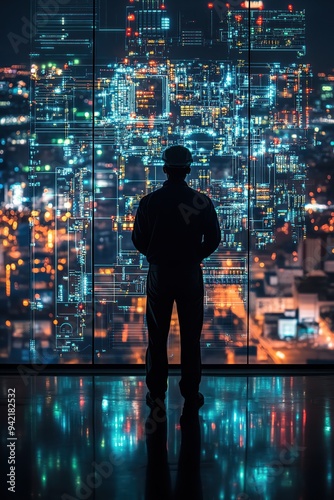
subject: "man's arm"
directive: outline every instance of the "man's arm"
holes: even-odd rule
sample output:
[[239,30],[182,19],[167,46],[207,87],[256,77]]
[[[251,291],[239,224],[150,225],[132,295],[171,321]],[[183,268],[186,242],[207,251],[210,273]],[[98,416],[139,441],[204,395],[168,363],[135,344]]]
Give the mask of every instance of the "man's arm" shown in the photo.
[[218,219],[217,214],[211,199],[210,200],[208,214],[206,221],[204,232],[204,240],[202,243],[202,257],[203,259],[207,257],[213,253],[218,247],[221,241],[221,232]]
[[143,200],[141,200],[136,214],[133,231],[132,232],[132,241],[135,247],[138,251],[144,255],[146,255],[149,242],[147,222],[147,216],[146,218],[145,208]]

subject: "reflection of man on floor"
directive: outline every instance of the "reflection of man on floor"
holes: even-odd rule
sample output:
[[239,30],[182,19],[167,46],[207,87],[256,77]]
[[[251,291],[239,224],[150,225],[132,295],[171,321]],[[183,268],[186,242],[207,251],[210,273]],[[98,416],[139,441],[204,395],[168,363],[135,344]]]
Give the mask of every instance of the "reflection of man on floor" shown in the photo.
[[158,401],[164,401],[167,388],[168,369],[167,342],[174,300],[176,303],[180,328],[181,354],[181,379],[179,384],[181,393],[187,404],[199,407],[204,403],[203,395],[198,392],[201,378],[201,364],[200,339],[203,323],[203,307],[204,289],[201,262],[216,250],[221,240],[221,234],[216,212],[209,197],[190,188],[185,181],[186,175],[190,173],[190,166],[193,160],[190,151],[182,146],[173,146],[166,149],[163,155],[164,166],[163,171],[168,175],[163,187],[142,198],[137,211],[132,238],[134,245],[138,251],[145,255],[149,264],[149,270],[147,278],[147,301],[146,314],[149,342],[146,354],[146,382],[149,390],[146,399],[148,405],[153,408]]
[[162,413],[155,408],[150,413],[145,423],[147,458],[145,500],[184,500],[188,498],[192,500],[203,500],[203,490],[200,466],[201,440],[200,418],[197,412],[187,415],[183,414],[180,418],[181,442],[179,453],[177,472],[174,489],[172,483],[171,472],[169,467],[167,446],[168,442],[167,435],[167,416],[163,417]]

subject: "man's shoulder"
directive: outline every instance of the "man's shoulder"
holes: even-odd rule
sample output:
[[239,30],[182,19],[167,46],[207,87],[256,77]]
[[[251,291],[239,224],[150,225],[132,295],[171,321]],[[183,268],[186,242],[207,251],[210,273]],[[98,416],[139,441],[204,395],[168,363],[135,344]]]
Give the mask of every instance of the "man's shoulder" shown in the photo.
[[[185,190],[187,194],[186,197],[189,201],[189,198],[203,202],[207,205],[211,204],[212,202],[211,198],[206,194],[191,187],[186,183],[182,185],[182,190]],[[163,186],[142,197],[140,201],[141,205],[147,205],[150,201],[159,200],[159,199],[169,195],[168,192],[167,186]]]

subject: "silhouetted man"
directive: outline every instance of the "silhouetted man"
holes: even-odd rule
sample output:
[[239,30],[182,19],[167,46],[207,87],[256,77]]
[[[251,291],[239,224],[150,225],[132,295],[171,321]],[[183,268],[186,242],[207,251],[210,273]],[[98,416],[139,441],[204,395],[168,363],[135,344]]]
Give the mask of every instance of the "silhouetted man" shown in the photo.
[[163,156],[164,165],[163,169],[168,178],[161,188],[143,197],[140,202],[136,215],[132,237],[133,244],[139,252],[146,256],[149,266],[147,281],[147,298],[146,315],[148,330],[148,347],[146,353],[146,383],[149,390],[146,396],[146,402],[151,408],[164,402],[167,387],[168,369],[167,342],[174,300],[176,302],[180,331],[181,353],[181,368],[180,391],[185,400],[185,405],[199,407],[204,404],[204,397],[199,391],[201,376],[201,363],[200,340],[203,322],[203,307],[204,289],[201,262],[216,250],[221,240],[221,233],[215,209],[209,197],[190,188],[185,181],[185,176],[191,172],[190,166],[193,160],[190,151],[182,146],[171,146],[164,151]]

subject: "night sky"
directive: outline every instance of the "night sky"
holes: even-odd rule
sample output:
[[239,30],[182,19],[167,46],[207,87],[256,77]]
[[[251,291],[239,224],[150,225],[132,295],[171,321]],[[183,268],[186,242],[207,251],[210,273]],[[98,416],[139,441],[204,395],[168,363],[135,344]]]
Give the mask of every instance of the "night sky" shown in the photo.
[[[264,0],[266,9],[276,8],[285,10],[290,2],[296,10],[305,8],[307,25],[307,62],[311,63],[315,71],[325,71],[334,67],[334,2],[330,0],[297,0],[289,2],[289,0]],[[28,62],[29,44],[20,43],[18,53],[15,52],[8,38],[10,32],[22,37],[22,29],[26,25],[23,19],[31,20],[29,0],[12,0],[8,2],[3,2],[0,20],[0,66]],[[103,9],[104,26],[111,28],[124,28],[125,8],[128,4],[128,0],[102,0],[109,5],[107,9]],[[170,11],[176,12],[179,7],[186,15],[189,11],[194,18],[204,19],[208,11],[206,0],[164,0]],[[121,36],[118,41],[123,45]],[[107,46],[102,48],[107,51]]]

